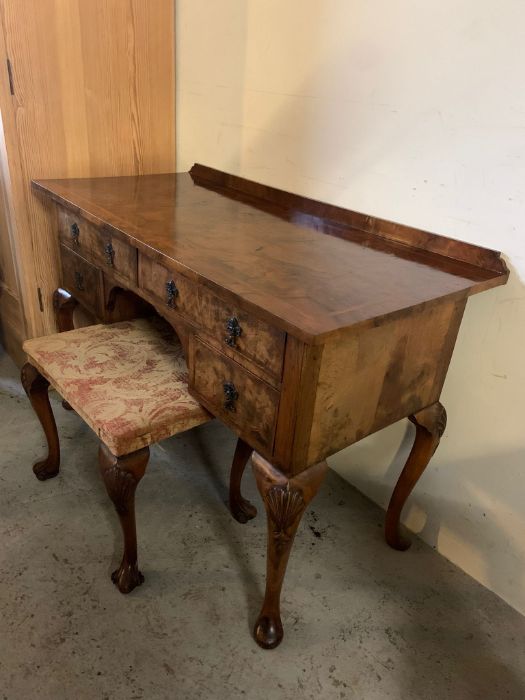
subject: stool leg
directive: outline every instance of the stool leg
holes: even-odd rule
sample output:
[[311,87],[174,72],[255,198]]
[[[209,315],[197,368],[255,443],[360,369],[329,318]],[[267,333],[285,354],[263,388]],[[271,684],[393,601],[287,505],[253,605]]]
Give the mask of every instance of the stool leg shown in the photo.
[[247,464],[253,450],[246,442],[239,438],[236,447],[232,464],[230,476],[229,499],[230,510],[233,517],[240,523],[245,523],[256,516],[257,512],[256,508],[248,500],[244,499],[241,493],[241,480]]
[[49,383],[32,364],[26,362],[21,371],[21,382],[35,412],[43,428],[48,446],[48,454],[46,458],[37,462],[33,466],[33,472],[39,480],[46,480],[54,477],[59,473],[60,459],[60,449],[57,429],[48,394]]
[[124,538],[124,549],[122,561],[118,569],[112,573],[112,580],[122,593],[127,594],[144,581],[144,577],[138,568],[137,557],[137,544],[135,514],[135,492],[138,484],[145,472],[149,457],[149,448],[146,447],[127,455],[116,457],[102,442],[99,449],[99,464],[101,472],[108,494],[113,502],[120,520]]

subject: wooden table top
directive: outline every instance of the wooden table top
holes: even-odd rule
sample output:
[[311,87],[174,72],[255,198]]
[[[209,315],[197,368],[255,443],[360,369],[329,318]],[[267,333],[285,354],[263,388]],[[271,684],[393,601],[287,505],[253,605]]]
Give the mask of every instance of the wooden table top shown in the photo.
[[201,166],[195,166],[190,173],[150,175],[130,177],[48,180],[34,182],[32,186],[96,224],[115,229],[130,237],[139,249],[158,252],[213,288],[225,289],[264,310],[280,327],[314,343],[350,326],[377,322],[391,314],[450,295],[462,296],[505,283],[508,273],[499,253],[309,200]]

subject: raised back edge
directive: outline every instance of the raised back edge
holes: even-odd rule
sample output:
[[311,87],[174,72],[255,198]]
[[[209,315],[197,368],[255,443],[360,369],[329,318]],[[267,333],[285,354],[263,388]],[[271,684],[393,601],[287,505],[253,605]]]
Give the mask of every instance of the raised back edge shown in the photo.
[[[508,275],[508,269],[500,252],[382,219],[345,209],[341,207],[311,199],[237,176],[200,164],[194,164],[190,171],[190,175],[196,184],[227,193],[238,193],[254,201],[266,203],[284,212],[297,211],[314,218],[310,221],[300,221],[304,224],[338,237],[345,238],[345,230],[359,231],[365,234],[364,239],[371,237],[405,246],[479,268],[491,273],[496,277]],[[320,228],[321,221],[326,225]]]

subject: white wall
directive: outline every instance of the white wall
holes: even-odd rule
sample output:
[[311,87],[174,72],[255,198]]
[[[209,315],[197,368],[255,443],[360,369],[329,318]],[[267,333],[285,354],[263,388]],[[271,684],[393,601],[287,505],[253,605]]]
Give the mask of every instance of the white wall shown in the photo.
[[[525,298],[525,248],[522,228],[525,221],[525,2],[517,0],[309,0],[177,0],[177,106],[178,170],[188,169],[195,160],[272,185],[357,210],[504,251],[512,272],[509,285],[470,299],[443,394],[450,422],[440,447],[407,506],[405,521],[441,553],[525,613]],[[410,445],[411,429],[403,422],[368,438],[331,459],[331,466],[384,507]]]

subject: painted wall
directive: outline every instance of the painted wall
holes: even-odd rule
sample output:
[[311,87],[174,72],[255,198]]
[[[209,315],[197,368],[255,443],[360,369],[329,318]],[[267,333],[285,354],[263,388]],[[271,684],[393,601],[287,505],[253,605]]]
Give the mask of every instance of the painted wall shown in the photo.
[[[252,179],[360,211],[502,250],[512,270],[509,285],[470,299],[443,394],[450,420],[442,444],[417,488],[405,513],[405,522],[441,553],[525,613],[525,289],[525,250],[523,226],[525,221],[525,3],[521,0],[462,0],[220,0],[177,0],[177,127],[179,171],[187,169],[196,160]],[[384,507],[411,443],[412,427],[401,422],[332,457],[331,466]]]

